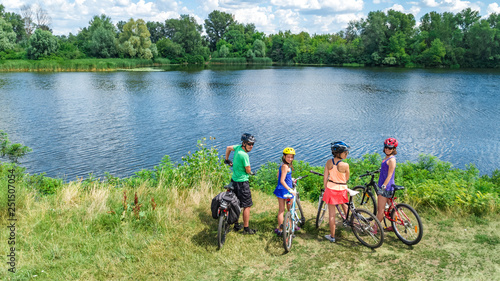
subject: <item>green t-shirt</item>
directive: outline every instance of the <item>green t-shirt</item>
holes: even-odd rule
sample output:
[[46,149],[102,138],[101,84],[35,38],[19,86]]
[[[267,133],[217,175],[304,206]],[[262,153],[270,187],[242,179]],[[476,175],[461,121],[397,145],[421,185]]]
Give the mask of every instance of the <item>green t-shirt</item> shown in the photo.
[[249,174],[247,174],[245,168],[246,166],[250,166],[249,157],[247,153],[241,146],[242,145],[237,145],[233,146],[234,151],[233,162],[233,169],[232,180],[236,182],[244,182],[249,180]]

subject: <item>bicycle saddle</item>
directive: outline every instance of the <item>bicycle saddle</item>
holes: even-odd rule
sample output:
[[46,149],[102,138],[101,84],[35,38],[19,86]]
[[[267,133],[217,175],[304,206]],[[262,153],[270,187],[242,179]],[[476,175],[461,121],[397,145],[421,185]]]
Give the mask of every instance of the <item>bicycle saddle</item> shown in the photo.
[[401,190],[405,188],[404,186],[393,185],[394,190],[396,191],[397,190]]
[[356,195],[360,192],[359,191],[355,191],[351,189],[347,188],[347,190],[349,193],[349,194],[351,197]]

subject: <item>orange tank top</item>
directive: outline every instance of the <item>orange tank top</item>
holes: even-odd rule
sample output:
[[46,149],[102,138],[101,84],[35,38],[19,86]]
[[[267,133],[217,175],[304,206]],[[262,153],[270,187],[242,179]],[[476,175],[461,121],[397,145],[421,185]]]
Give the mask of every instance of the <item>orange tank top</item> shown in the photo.
[[[338,166],[337,166],[340,161],[335,164],[333,160],[332,159],[333,167],[333,168],[329,170],[329,180],[327,183],[327,188],[334,190],[343,190],[347,189],[346,178],[346,174],[338,171]],[[343,184],[338,184],[341,183]]]

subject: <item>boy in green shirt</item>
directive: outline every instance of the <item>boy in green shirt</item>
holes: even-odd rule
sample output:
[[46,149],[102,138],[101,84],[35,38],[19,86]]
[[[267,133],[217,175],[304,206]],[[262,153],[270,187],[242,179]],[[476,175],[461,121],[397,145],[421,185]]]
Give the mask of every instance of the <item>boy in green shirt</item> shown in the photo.
[[[249,158],[248,154],[252,149],[256,138],[250,134],[246,133],[241,136],[242,145],[236,145],[226,147],[225,159],[225,163],[233,167],[232,182],[236,196],[240,201],[240,206],[243,210],[243,224],[244,230],[243,234],[255,234],[256,230],[249,228],[250,209],[253,204],[249,184],[249,175],[253,174],[251,170]],[[241,229],[241,225],[237,222],[233,228],[237,231]],[[232,162],[228,159],[231,152],[235,151]]]

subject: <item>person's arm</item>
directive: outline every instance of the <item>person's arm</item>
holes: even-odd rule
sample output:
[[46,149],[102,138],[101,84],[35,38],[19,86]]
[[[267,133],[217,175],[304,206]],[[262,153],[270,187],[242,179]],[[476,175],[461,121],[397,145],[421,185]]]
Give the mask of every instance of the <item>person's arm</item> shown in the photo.
[[326,164],[325,165],[323,180],[324,182],[324,187],[326,190],[328,181],[330,166],[329,168],[330,160],[327,160]]
[[245,166],[245,172],[248,174],[252,174],[251,167],[249,166]]
[[396,165],[396,159],[394,158],[390,159],[389,159],[387,163],[388,165],[388,174],[383,184],[387,189],[387,185],[392,177],[392,176],[394,173]]
[[291,194],[295,195],[297,193],[291,188],[293,187],[288,186],[285,180],[289,168],[288,165],[284,164],[281,167],[281,176],[279,180],[283,187],[284,186]]
[[350,167],[348,163],[344,163],[345,165],[346,183],[349,179],[350,175]]
[[225,154],[225,163],[231,166],[232,166],[232,162],[230,162],[229,157],[230,153],[233,151],[235,151],[233,146],[227,146]]

